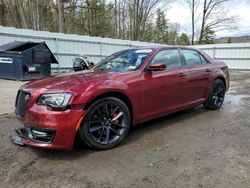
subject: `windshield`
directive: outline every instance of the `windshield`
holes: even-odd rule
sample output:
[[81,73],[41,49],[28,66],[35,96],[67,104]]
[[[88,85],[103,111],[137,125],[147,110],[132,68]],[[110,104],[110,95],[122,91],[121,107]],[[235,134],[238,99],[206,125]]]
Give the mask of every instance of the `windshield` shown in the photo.
[[139,68],[144,62],[148,56],[152,51],[152,49],[139,49],[141,50],[135,49],[129,49],[131,50],[122,51],[114,54],[108,57],[99,63],[94,69],[97,70],[107,70],[120,72],[125,71],[133,71],[139,69]]

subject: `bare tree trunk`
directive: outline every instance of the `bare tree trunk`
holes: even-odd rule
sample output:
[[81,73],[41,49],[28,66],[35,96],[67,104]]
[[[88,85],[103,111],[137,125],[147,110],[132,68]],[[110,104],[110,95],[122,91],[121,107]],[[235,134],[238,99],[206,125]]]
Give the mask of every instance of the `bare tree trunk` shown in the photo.
[[121,37],[121,1],[119,0],[118,5],[118,33],[119,31],[118,36],[120,39]]
[[117,36],[117,0],[115,0],[114,5],[114,35],[116,39]]
[[122,37],[124,40],[126,36],[125,35],[125,27],[126,29],[125,20],[125,3],[123,0],[123,4],[122,15],[122,26],[123,24],[122,33]]
[[207,10],[207,0],[204,0],[203,9],[202,19],[201,28],[199,40],[199,43],[200,45],[203,38],[203,35],[205,26],[205,22]]
[[29,10],[31,25],[32,25],[32,29],[34,29],[35,25],[34,20],[34,14],[33,9],[34,11],[33,6],[33,1],[32,0],[28,0],[27,4],[28,2],[28,7],[30,11]]
[[1,25],[5,26],[6,24],[6,5],[4,1],[5,0],[1,0],[0,3],[0,16],[1,14],[0,19],[0,25]]
[[30,19],[32,26],[32,27],[34,30],[38,30],[37,27],[37,17],[36,19],[37,13],[36,4],[34,3],[37,3],[33,0],[29,0],[28,3],[29,9],[30,9],[29,13],[30,11],[31,21]]
[[18,7],[21,19],[22,28],[23,28],[27,29],[28,27],[26,19],[24,12],[23,3],[25,1],[19,0],[17,2],[17,7]]
[[132,30],[133,36],[132,40],[135,40],[135,35],[136,21],[136,2],[138,1],[134,0],[133,3],[132,7],[133,9],[133,16],[131,18],[133,21],[133,25]]
[[36,29],[39,30],[40,30],[40,21],[39,8],[39,0],[36,0]]
[[92,7],[89,7],[91,12],[91,35],[95,35],[96,33],[96,28],[95,25],[96,27],[95,21],[96,9],[92,9]]
[[195,0],[192,0],[192,29],[191,40],[191,44],[194,45],[194,31],[195,23],[194,19],[195,15]]
[[60,33],[64,33],[64,9],[63,0],[57,0],[58,10],[58,30]]
[[87,22],[88,34],[91,35],[91,22],[90,9],[90,4],[88,0],[86,0],[87,8]]
[[189,6],[191,13],[191,42],[192,46],[194,44],[195,30],[196,23],[199,17],[199,15],[197,15],[197,10],[200,4],[201,0],[185,0],[186,2]]
[[9,23],[15,27],[19,27],[17,28],[21,27],[22,29],[22,21],[20,17],[21,17],[19,11],[18,5],[17,2],[7,2],[9,3],[8,8],[9,10],[7,11],[13,12],[7,16],[7,19]]

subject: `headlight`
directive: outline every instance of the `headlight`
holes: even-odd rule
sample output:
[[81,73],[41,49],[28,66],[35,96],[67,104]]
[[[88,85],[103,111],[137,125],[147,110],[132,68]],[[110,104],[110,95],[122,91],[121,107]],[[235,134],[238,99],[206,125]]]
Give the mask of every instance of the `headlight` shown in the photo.
[[39,99],[37,104],[42,105],[51,106],[52,108],[61,109],[65,109],[67,107],[70,100],[72,96],[72,94],[68,93],[57,93],[53,94],[43,94]]

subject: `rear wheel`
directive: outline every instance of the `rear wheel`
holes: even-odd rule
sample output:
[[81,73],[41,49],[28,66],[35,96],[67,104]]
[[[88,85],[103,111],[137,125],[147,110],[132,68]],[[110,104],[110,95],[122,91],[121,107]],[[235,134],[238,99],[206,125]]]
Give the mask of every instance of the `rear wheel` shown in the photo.
[[88,112],[80,129],[80,134],[81,138],[86,144],[95,149],[108,149],[113,147],[119,144],[125,137],[129,130],[130,126],[130,113],[128,108],[124,102],[117,98],[111,97],[106,97],[95,102],[89,107]]
[[225,86],[222,80],[218,79],[216,79],[213,83],[212,89],[210,93],[207,101],[203,104],[205,108],[212,110],[214,110],[219,109],[222,105],[223,104],[226,90]]

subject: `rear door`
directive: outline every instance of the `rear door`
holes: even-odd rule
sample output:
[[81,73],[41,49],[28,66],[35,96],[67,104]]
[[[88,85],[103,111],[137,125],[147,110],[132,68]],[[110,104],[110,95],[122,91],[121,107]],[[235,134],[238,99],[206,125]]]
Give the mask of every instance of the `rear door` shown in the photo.
[[173,111],[184,106],[187,101],[189,101],[186,95],[186,89],[187,85],[186,83],[189,73],[187,68],[183,66],[180,54],[177,48],[171,49],[164,49],[158,52],[152,59],[148,66],[155,63],[163,63],[167,66],[166,70],[145,72],[144,75],[144,89],[143,87],[144,95],[144,104],[143,113],[145,120],[155,116],[155,115],[159,115],[164,113]]
[[190,102],[194,102],[198,101],[205,100],[207,97],[210,81],[211,75],[210,77],[211,69],[211,64],[207,62],[205,58],[197,51],[190,49],[182,49],[181,52],[183,56],[183,58],[185,62],[185,67],[189,69],[189,73],[188,78],[189,79],[188,84],[188,88],[187,97],[190,98]]

